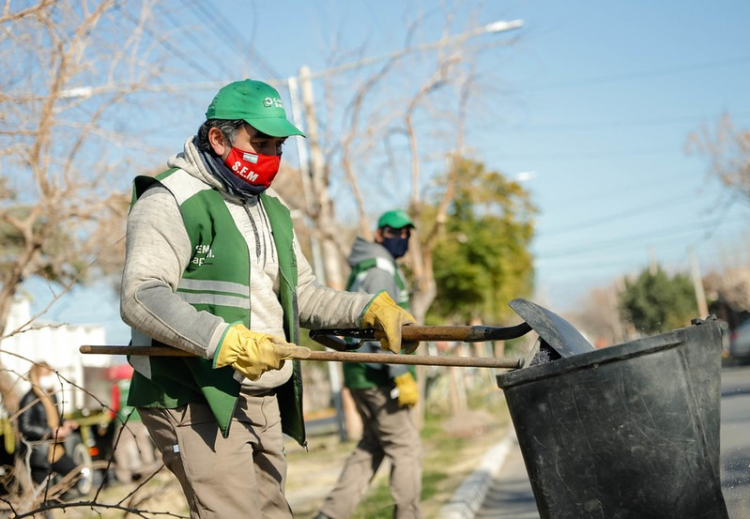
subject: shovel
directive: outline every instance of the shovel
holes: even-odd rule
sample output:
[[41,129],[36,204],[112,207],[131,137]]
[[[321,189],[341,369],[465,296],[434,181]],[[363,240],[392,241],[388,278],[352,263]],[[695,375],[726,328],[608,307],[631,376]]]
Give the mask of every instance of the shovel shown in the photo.
[[[518,298],[509,302],[509,306],[525,321],[517,325],[508,327],[474,326],[403,326],[402,331],[402,340],[406,342],[435,341],[448,341],[477,342],[516,339],[533,330],[539,335],[539,339],[526,356],[518,361],[518,368],[544,363],[595,350],[573,325],[550,310],[525,299]],[[384,332],[372,329],[322,329],[309,331],[311,338],[326,346],[339,351],[359,348],[357,343],[350,344],[336,337],[341,336],[359,340],[378,340],[384,337]]]
[[[302,351],[291,355],[293,360],[310,360],[342,362],[358,362],[439,366],[473,367],[507,369],[518,369],[524,366],[524,358],[443,357],[418,355],[396,355],[389,353],[362,353],[346,351],[360,347],[358,343],[350,344],[339,338],[339,335],[365,340],[376,340],[383,336],[383,332],[372,329],[350,329],[340,330],[326,330],[310,331],[310,337],[323,345],[337,351]],[[433,341],[454,341],[473,342],[517,338],[529,332],[531,328],[526,322],[515,326],[507,327],[465,326],[406,326],[402,328],[402,339],[408,342]],[[78,349],[84,354],[135,355],[181,357],[195,356],[183,350],[167,346],[106,346],[84,345]]]
[[[338,337],[342,336],[362,340],[377,340],[384,336],[382,331],[373,329],[340,329],[310,330],[310,337],[335,351],[331,352],[307,351],[294,354],[291,358],[295,360],[311,360],[343,362],[360,362],[437,366],[477,367],[507,369],[518,369],[594,350],[592,346],[571,324],[549,310],[524,299],[515,299],[508,304],[526,321],[509,327],[471,326],[403,326],[402,339],[406,342],[441,341],[479,342],[519,338],[533,329],[540,337],[530,352],[522,358],[439,357],[435,356],[362,353],[346,351],[360,347],[357,343],[349,344]],[[78,349],[83,354],[134,355],[155,356],[190,357],[194,354],[168,346],[107,346],[85,345]]]

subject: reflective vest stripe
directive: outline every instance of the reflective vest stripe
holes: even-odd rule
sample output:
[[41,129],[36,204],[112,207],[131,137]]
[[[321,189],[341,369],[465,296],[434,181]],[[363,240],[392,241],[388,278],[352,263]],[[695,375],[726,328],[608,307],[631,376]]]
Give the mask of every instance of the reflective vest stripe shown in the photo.
[[227,294],[233,294],[240,297],[249,297],[250,291],[248,286],[237,283],[223,281],[205,280],[191,279],[181,278],[177,291],[210,292],[215,292]]
[[207,293],[197,293],[178,291],[177,293],[183,301],[193,305],[201,304],[218,306],[233,307],[247,309],[249,305],[249,297],[239,297]]
[[396,270],[392,262],[386,259],[381,257],[377,257],[375,263],[375,267],[384,270],[392,275],[396,275]]

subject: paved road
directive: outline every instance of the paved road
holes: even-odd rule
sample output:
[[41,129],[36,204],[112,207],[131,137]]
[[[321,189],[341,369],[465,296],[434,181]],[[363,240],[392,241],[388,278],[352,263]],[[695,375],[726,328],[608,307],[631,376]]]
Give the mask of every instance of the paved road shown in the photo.
[[478,519],[539,519],[539,516],[521,454],[516,442],[505,459],[502,470],[492,482],[481,508],[474,517]]
[[750,366],[722,369],[722,421],[721,442],[722,488],[731,519],[750,519]]
[[[721,409],[722,415],[721,438],[721,460],[722,488],[731,519],[750,519],[750,366],[724,368],[722,372],[722,390]],[[475,517],[479,519],[539,519],[531,488],[517,443],[506,458],[503,467],[492,482],[482,506]]]

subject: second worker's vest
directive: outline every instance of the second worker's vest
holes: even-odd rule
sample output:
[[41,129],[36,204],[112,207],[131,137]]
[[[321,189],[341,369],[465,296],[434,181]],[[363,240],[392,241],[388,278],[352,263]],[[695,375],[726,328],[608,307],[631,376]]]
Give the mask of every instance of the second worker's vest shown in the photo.
[[[353,266],[345,288],[349,291],[359,291],[359,287],[371,268],[379,268],[392,274],[399,291],[397,304],[406,310],[410,308],[408,291],[400,270],[393,262],[381,257],[376,257],[365,260]],[[366,363],[345,362],[342,366],[345,386],[352,389],[361,389],[387,385],[391,384],[391,378],[388,370],[381,366],[375,367]],[[410,365],[409,370],[416,379],[416,369]]]

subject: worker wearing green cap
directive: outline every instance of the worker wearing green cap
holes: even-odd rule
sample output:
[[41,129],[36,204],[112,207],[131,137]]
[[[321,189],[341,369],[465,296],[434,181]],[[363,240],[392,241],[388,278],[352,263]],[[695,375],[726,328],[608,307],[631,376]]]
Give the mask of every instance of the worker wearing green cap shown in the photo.
[[129,216],[121,296],[121,317],[132,329],[132,345],[167,345],[189,352],[195,357],[161,357],[133,356],[128,359],[135,369],[127,403],[137,408],[167,467],[177,476],[189,504],[192,518],[292,518],[292,512],[285,498],[286,465],[282,431],[305,446],[300,361],[310,351],[297,345],[300,326],[328,328],[345,327],[377,328],[386,332],[381,347],[397,352],[401,349],[401,325],[415,322],[411,315],[392,301],[385,292],[377,295],[332,290],[319,285],[295,238],[290,211],[270,186],[279,170],[283,146],[290,136],[304,136],[288,119],[279,93],[267,83],[245,79],[223,87],[215,96],[196,135],[187,139],[183,150],[166,161],[169,169],[154,177],[136,177]]
[[[345,519],[351,516],[384,458],[388,457],[391,466],[390,479],[390,491],[395,505],[393,517],[397,519],[416,519],[422,517],[419,503],[421,491],[421,444],[418,430],[414,423],[411,410],[418,400],[418,387],[416,383],[414,367],[400,364],[344,363],[344,385],[349,389],[363,424],[363,435],[342,471],[335,487],[329,494],[316,519]],[[393,210],[383,213],[378,221],[373,243],[358,236],[348,259],[352,269],[347,287],[350,291],[375,293],[384,289],[404,309],[409,309],[409,297],[403,274],[396,261],[407,253],[411,231],[416,226],[404,210]],[[363,342],[358,351],[362,353],[374,353],[381,349],[375,342]]]

